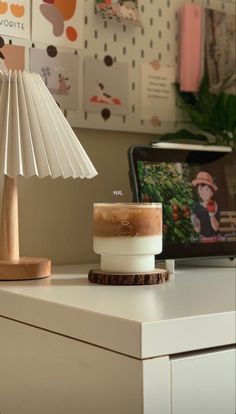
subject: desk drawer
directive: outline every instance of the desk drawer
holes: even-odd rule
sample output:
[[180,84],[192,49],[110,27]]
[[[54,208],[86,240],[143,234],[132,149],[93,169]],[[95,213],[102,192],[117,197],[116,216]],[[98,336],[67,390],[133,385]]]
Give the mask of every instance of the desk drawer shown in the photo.
[[178,357],[171,359],[172,405],[172,414],[235,414],[236,410],[235,405],[235,349],[229,348],[225,348],[227,349],[214,352],[199,353],[195,353],[188,356]]

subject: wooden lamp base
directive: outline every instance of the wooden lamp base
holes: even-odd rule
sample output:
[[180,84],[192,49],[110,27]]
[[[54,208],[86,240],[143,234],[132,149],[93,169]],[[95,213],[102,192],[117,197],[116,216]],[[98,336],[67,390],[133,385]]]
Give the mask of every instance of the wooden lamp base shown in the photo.
[[18,214],[18,195],[17,178],[12,178],[5,175],[4,179],[3,196],[2,207],[0,229],[0,281],[15,280],[25,280],[42,278],[50,276],[51,272],[51,260],[46,258],[38,257],[19,257],[19,237]]
[[88,276],[88,280],[93,283],[111,285],[143,285],[158,284],[166,282],[169,280],[169,272],[164,269],[156,269],[152,272],[140,273],[129,273],[107,272],[100,270],[94,269],[90,270]]
[[22,257],[17,260],[0,260],[0,281],[17,280],[23,280],[38,279],[47,277],[51,275],[51,260],[46,258],[38,257]]

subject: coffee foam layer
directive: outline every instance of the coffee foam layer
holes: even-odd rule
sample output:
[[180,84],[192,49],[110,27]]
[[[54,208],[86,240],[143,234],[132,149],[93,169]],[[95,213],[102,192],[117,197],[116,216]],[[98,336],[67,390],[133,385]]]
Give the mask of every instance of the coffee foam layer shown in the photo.
[[102,237],[126,237],[143,236],[162,235],[162,211],[160,207],[133,207],[105,206],[94,207],[94,235]]

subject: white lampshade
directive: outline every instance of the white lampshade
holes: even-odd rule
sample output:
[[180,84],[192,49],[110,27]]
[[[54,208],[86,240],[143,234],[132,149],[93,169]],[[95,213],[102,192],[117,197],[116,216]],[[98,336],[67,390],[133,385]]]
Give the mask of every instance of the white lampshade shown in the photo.
[[4,182],[0,229],[0,280],[15,280],[39,278],[49,276],[51,272],[51,259],[36,257],[20,257],[19,250],[18,205],[18,197],[17,176],[29,177],[33,176],[44,177],[49,176],[53,178],[60,177],[66,178],[70,177],[91,178],[97,175],[96,170],[60,109],[39,75],[32,73],[12,71],[8,72],[0,72],[0,174],[4,174]]
[[16,71],[10,73],[4,72],[0,72],[0,173],[13,178],[19,175],[26,177],[35,175],[39,177],[51,176],[52,178],[61,177],[66,178],[70,177],[91,178],[97,175],[97,172],[79,141],[39,74]]

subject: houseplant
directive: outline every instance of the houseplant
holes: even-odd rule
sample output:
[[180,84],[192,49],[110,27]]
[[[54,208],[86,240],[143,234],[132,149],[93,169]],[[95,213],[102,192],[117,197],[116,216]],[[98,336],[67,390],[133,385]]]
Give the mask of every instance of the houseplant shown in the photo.
[[226,79],[217,95],[210,92],[208,76],[206,74],[202,80],[198,93],[185,92],[181,92],[177,83],[176,86],[180,102],[179,106],[189,117],[190,123],[200,131],[200,133],[194,133],[184,129],[178,131],[173,133],[165,134],[161,137],[161,140],[174,140],[178,139],[191,140],[198,140],[203,141],[207,144],[224,145],[228,145],[236,149],[236,96],[225,91],[224,87],[228,79]]

